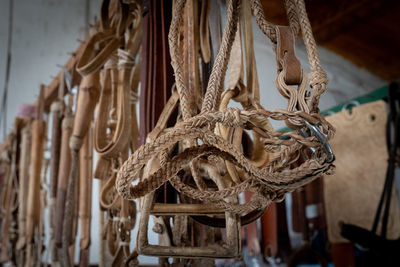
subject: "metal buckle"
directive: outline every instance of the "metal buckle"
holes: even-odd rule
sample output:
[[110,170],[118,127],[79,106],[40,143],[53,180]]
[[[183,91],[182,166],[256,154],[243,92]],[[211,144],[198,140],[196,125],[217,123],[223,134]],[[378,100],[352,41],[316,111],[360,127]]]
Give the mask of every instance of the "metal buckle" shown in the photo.
[[[329,163],[331,163],[335,160],[335,156],[331,147],[328,141],[326,136],[322,133],[318,127],[312,124],[305,120],[304,119],[305,124],[310,131],[311,133],[311,135],[315,136],[322,145],[324,150],[327,155],[327,160],[325,160]],[[303,136],[307,136],[306,132],[302,129],[301,131]]]

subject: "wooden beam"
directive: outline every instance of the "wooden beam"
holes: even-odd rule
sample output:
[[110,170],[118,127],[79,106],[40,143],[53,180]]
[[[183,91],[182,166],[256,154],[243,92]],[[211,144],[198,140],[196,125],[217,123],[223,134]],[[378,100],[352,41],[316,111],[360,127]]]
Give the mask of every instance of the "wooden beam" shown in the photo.
[[167,215],[174,215],[178,214],[185,215],[218,215],[216,214],[224,215],[225,211],[217,206],[213,204],[165,204],[155,203],[153,207],[150,212],[151,214],[164,216]]
[[313,28],[314,35],[318,43],[323,44],[329,41],[337,35],[351,31],[356,26],[364,23],[370,20],[374,17],[382,15],[386,10],[394,6],[398,3],[397,0],[383,0],[379,1],[371,0],[361,0],[359,1],[345,1],[336,6],[330,6],[324,9],[327,12],[321,12],[316,3],[316,7],[310,6],[309,8],[310,22]]

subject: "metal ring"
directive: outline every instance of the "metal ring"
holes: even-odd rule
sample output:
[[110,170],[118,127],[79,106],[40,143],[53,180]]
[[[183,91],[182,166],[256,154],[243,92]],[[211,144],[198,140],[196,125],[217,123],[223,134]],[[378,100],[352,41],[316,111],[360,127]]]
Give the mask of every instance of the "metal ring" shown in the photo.
[[312,124],[305,120],[304,119],[305,124],[310,131],[311,133],[311,135],[315,136],[322,145],[327,155],[327,160],[325,160],[329,163],[331,163],[335,160],[335,156],[329,143],[326,136],[322,133],[318,127]]

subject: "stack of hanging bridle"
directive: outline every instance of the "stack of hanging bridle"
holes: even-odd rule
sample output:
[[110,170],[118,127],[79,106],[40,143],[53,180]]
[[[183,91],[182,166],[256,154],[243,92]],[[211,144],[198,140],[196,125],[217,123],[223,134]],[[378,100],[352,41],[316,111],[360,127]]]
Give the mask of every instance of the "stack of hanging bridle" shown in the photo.
[[[169,181],[179,193],[212,205],[233,215],[251,214],[249,222],[257,218],[271,201],[278,201],[283,198],[284,194],[304,185],[321,176],[332,172],[334,157],[327,141],[334,133],[334,128],[319,115],[318,102],[321,94],[325,91],[327,82],[325,73],[321,68],[310,26],[305,10],[304,2],[300,0],[289,0],[285,3],[291,27],[274,26],[265,20],[260,2],[255,0],[251,2],[251,8],[261,29],[276,45],[278,68],[277,86],[282,95],[290,100],[287,110],[268,111],[263,109],[259,103],[254,83],[246,89],[255,91],[249,101],[239,100],[242,104],[246,103],[245,110],[227,108],[227,103],[231,97],[239,97],[244,91],[236,89],[222,93],[224,78],[237,28],[240,6],[239,1],[227,1],[227,21],[222,43],[214,64],[202,105],[200,114],[192,116],[196,113],[190,105],[190,94],[183,78],[183,68],[179,47],[179,26],[181,22],[185,1],[176,1],[169,36],[171,56],[176,78],[176,86],[180,100],[180,108],[183,119],[172,128],[162,129],[137,150],[120,168],[116,181],[118,193],[125,199],[132,199],[147,196],[166,182]],[[266,155],[262,156],[256,161],[249,160],[239,149],[241,144],[239,136],[243,129],[251,130],[256,133],[255,141],[263,145]],[[301,30],[305,42],[311,66],[310,79],[307,78],[294,54],[294,37]],[[268,119],[283,120],[294,132],[274,132],[269,125]],[[237,204],[236,195],[248,189],[256,193],[252,200],[245,204]],[[194,217],[204,223],[216,226],[225,226],[224,219],[219,222],[213,218]],[[183,182],[183,173],[190,171],[198,189]],[[144,201],[142,209],[148,209],[141,217],[155,212],[157,205],[152,208],[151,199]],[[200,179],[213,180],[218,186],[218,190],[202,187]],[[143,237],[141,253],[151,254],[151,247],[146,242],[148,237]],[[297,161],[300,155],[305,157],[304,163],[294,169],[292,163]],[[186,149],[171,153],[176,143],[182,143]],[[136,186],[130,184],[139,177],[144,167],[142,178]],[[156,247],[160,252],[152,255],[168,255],[162,247]],[[181,250],[172,256],[190,256]],[[221,169],[221,160],[225,163],[228,173]],[[314,148],[311,156],[305,153],[310,147]],[[314,94],[307,90],[309,80]],[[148,221],[141,218],[140,228]],[[202,166],[192,169],[193,162]],[[200,140],[204,145],[197,145],[195,140]],[[242,217],[242,223],[246,223],[246,217]],[[141,238],[139,228],[139,247]],[[201,256],[199,252],[192,257]],[[225,257],[235,256],[228,253]],[[253,55],[246,53],[250,59]],[[202,256],[212,257],[206,253]]]
[[43,225],[45,204],[44,197],[46,193],[45,185],[43,186],[48,161],[43,159],[44,146],[45,142],[46,123],[43,117],[44,108],[43,93],[45,87],[41,86],[38,102],[38,107],[34,108],[30,105],[21,105],[20,110],[22,118],[16,117],[12,133],[8,136],[7,140],[8,146],[1,151],[0,178],[0,209],[1,213],[0,218],[0,229],[2,238],[0,248],[0,263],[10,262],[13,265],[25,265],[30,266],[38,262],[42,253],[43,233],[44,229]]
[[[136,57],[140,48],[141,26],[141,6],[135,2],[126,4],[121,1],[118,2],[118,10],[112,18],[108,17],[109,1],[103,1],[102,10],[102,31],[98,32],[89,42],[78,64],[77,69],[84,76],[98,71],[103,67],[100,74],[102,83],[98,108],[94,129],[94,147],[99,154],[99,158],[94,176],[102,180],[102,185],[100,199],[102,209],[107,211],[107,225],[105,229],[109,252],[114,257],[112,265],[119,266],[127,260],[134,260],[136,252],[131,253],[129,248],[130,238],[130,232],[135,225],[136,217],[136,206],[134,202],[123,200],[113,192],[117,169],[128,156],[129,148],[136,150],[138,130],[135,115],[135,103],[137,99],[140,69],[136,62]],[[100,51],[94,54],[92,52],[97,44],[102,47]],[[130,37],[126,43],[124,36],[127,30]]]
[[[1,216],[0,226],[2,239],[0,259],[1,263],[8,262],[14,265],[21,265],[31,266],[36,264],[41,260],[44,228],[44,216],[46,187],[44,186],[48,160],[43,158],[45,141],[46,123],[43,117],[44,107],[44,87],[41,86],[37,109],[25,104],[21,109],[23,118],[16,117],[15,121],[13,131],[8,138],[8,148],[2,152],[1,165],[1,174],[3,179],[2,190],[0,194],[2,213],[5,211],[5,217]],[[8,165],[4,170],[4,162]],[[8,155],[2,155],[5,151]]]
[[18,145],[21,139],[21,132],[23,125],[23,120],[20,118],[15,118],[14,125],[12,133],[7,137],[9,144],[7,148],[1,152],[0,159],[0,184],[1,188],[0,195],[0,233],[2,238],[0,242],[0,263],[7,263],[5,262],[17,263],[20,255],[16,250],[19,233],[21,232],[21,229],[17,222],[20,218],[18,211],[19,207],[18,191],[19,187],[19,174],[18,163],[21,152]]
[[[135,150],[137,135],[137,124],[134,120],[139,77],[139,68],[135,63],[140,47],[140,5],[135,1],[114,1],[104,0],[102,4],[100,29],[95,31],[86,44],[76,65],[77,72],[82,76],[76,100],[76,113],[72,113],[72,100],[67,108],[63,108],[64,78],[60,81],[59,101],[52,108],[53,117],[52,142],[51,193],[52,203],[51,214],[54,235],[51,239],[54,244],[51,254],[53,263],[58,261],[64,266],[72,266],[74,240],[76,235],[78,210],[81,223],[80,258],[80,266],[89,266],[89,261],[91,198],[92,173],[91,169],[92,153],[92,145],[97,150],[100,156],[94,176],[101,179],[106,188],[112,188],[116,169],[127,156],[130,148]],[[130,233],[135,224],[136,212],[135,204],[116,197],[113,201],[115,205],[105,205],[109,214],[110,229],[116,235],[113,253],[114,257],[113,266],[120,266],[128,259],[135,262],[136,252],[131,253],[129,249]],[[100,102],[93,133],[92,124],[95,108],[100,97]],[[70,90],[77,80],[73,78],[74,82],[66,80]],[[113,7],[115,12],[110,17]],[[80,192],[77,199],[78,187]]]

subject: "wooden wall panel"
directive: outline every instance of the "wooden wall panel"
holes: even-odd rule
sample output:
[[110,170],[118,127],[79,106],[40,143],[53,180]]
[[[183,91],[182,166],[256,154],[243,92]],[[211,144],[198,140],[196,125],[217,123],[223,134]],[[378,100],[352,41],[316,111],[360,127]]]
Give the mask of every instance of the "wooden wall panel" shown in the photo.
[[[400,7],[400,1],[392,0],[382,0],[378,1],[372,0],[346,1],[348,0],[306,0],[307,9],[317,43],[327,48],[351,61],[360,67],[365,69],[386,80],[394,80],[400,78],[400,29],[399,25]],[[279,24],[287,24],[283,1],[279,0],[262,0],[264,11],[266,16],[271,22]]]

